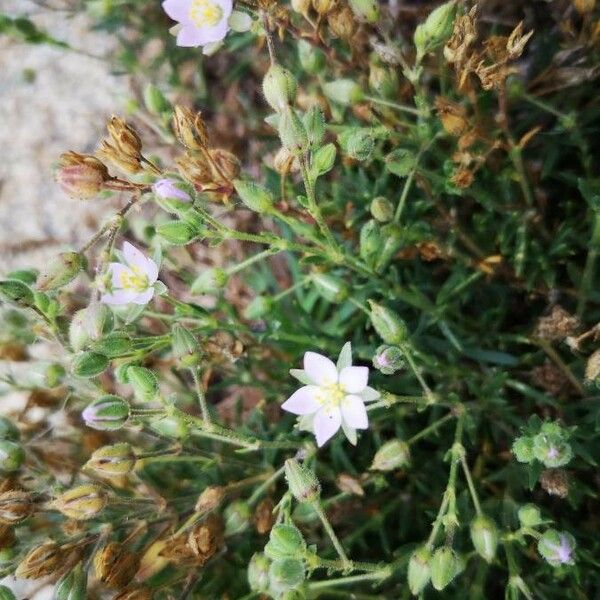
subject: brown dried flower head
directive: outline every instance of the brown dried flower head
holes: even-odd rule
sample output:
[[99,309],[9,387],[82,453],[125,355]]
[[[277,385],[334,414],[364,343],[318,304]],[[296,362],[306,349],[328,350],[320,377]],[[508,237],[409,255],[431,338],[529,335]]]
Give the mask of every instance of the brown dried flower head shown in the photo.
[[173,129],[176,136],[181,143],[187,148],[194,151],[200,151],[207,148],[209,139],[206,126],[200,112],[195,112],[188,108],[177,104],[174,109],[173,124]]
[[221,486],[209,486],[202,492],[197,501],[195,507],[195,511],[199,513],[205,513],[213,510],[220,505],[225,496],[225,489]]
[[66,193],[70,196],[75,198],[88,199],[97,195],[104,188],[104,183],[112,179],[106,166],[96,157],[89,155],[80,154],[73,151],[68,151],[60,156],[59,163],[59,167],[56,174],[56,180]]
[[15,571],[16,578],[33,579],[39,579],[52,574],[56,574],[64,567],[63,562],[65,556],[59,545],[52,541],[48,541],[36,547],[29,552],[19,564]]
[[335,3],[334,0],[312,0],[312,5],[315,11],[321,16],[325,15],[333,8]]
[[523,21],[521,21],[509,35],[506,45],[506,50],[508,55],[508,59],[515,60],[521,56],[527,43],[533,34],[533,29],[526,34],[523,34]]
[[126,173],[135,174],[141,171],[142,167],[140,157],[132,156],[122,152],[119,148],[108,140],[105,139],[101,141],[96,153],[101,158],[108,161]]
[[548,494],[562,498],[564,498],[568,495],[569,489],[569,483],[566,471],[559,469],[547,469],[542,472],[540,476],[540,483],[542,487]]
[[0,525],[0,550],[1,550],[13,547],[16,543],[16,537],[14,531],[12,527],[7,525]]
[[33,514],[35,505],[31,494],[25,491],[13,490],[0,494],[0,523],[7,525],[14,525],[21,522]]
[[476,19],[477,11],[477,6],[474,6],[467,14],[455,17],[453,32],[444,49],[444,55],[447,61],[456,65],[459,70],[466,60],[472,45],[477,39]]
[[357,26],[352,10],[347,6],[345,5],[328,13],[327,17],[327,21],[330,31],[334,37],[338,37],[344,40],[348,40],[352,38],[356,32]]
[[138,570],[140,563],[140,557],[136,553],[128,552],[121,543],[115,542],[110,542],[95,554],[93,561],[96,576],[109,587],[119,589],[130,583]]
[[119,151],[129,156],[140,158],[141,156],[142,142],[140,137],[135,130],[122,119],[116,116],[112,116],[107,124],[107,128],[111,139]]
[[554,305],[550,314],[539,319],[534,332],[535,337],[550,341],[555,341],[562,340],[571,335],[579,328],[580,322],[578,318],[569,313],[559,305]]
[[445,131],[454,137],[458,137],[465,133],[469,127],[469,123],[466,117],[466,110],[460,105],[450,101],[442,97],[437,97],[435,101],[435,106]]
[[564,374],[553,362],[547,360],[541,365],[536,367],[531,370],[531,376],[532,382],[553,395],[557,395],[565,388],[568,383],[568,380]]
[[234,154],[226,150],[220,148],[210,149],[209,154],[214,164],[213,169],[213,180],[218,182],[224,178],[227,183],[238,177],[241,167],[239,160]]
[[213,514],[208,517],[203,523],[199,524],[192,528],[188,536],[187,541],[188,546],[196,558],[196,562],[199,566],[203,566],[221,547],[223,543],[223,524],[221,518]]
[[573,5],[580,15],[585,15],[591,13],[594,11],[596,4],[596,0],[572,0]]
[[274,506],[274,501],[270,498],[265,498],[256,507],[253,517],[253,522],[257,532],[262,535],[268,533],[274,525],[274,516],[273,512]]

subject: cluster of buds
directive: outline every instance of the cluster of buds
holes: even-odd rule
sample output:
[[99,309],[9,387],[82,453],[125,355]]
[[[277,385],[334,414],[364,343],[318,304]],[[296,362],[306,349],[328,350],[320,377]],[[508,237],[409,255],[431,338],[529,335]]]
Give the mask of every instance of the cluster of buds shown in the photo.
[[221,148],[211,148],[207,128],[200,112],[195,112],[186,107],[177,104],[174,109],[173,126],[176,137],[187,151],[176,159],[176,163],[181,176],[192,184],[197,191],[209,192],[209,197],[226,201],[233,191],[232,182],[240,172],[240,163],[234,154]]
[[464,558],[447,544],[432,551],[429,546],[423,546],[414,551],[409,560],[407,577],[410,590],[415,595],[420,595],[430,582],[437,591],[442,591],[463,571],[466,565]]
[[512,450],[517,460],[523,463],[529,463],[535,460],[540,461],[546,468],[555,468],[563,466],[569,463],[573,456],[573,450],[568,442],[569,436],[569,432],[562,427],[556,422],[547,422],[542,424],[538,433],[530,435],[524,435],[517,438],[513,443]]

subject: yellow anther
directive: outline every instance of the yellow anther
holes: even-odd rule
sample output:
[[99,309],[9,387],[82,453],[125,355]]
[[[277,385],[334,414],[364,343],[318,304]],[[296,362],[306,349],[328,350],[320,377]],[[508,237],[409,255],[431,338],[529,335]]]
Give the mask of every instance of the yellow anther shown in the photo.
[[210,0],[193,0],[190,7],[189,16],[192,22],[198,27],[212,27],[218,24],[221,20],[223,16],[223,10],[217,3]]

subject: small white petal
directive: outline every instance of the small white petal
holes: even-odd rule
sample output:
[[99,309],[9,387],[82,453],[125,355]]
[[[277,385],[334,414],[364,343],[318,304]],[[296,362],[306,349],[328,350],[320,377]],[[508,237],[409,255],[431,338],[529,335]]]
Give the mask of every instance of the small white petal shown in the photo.
[[154,288],[152,287],[145,291],[139,294],[133,299],[132,298],[132,303],[140,305],[144,305],[148,303],[152,298],[154,294]]
[[347,395],[341,403],[341,411],[345,423],[352,428],[359,429],[368,429],[368,416],[362,399],[358,396],[352,395]]
[[107,294],[103,294],[101,297],[101,302],[110,305],[124,305],[132,303],[134,299],[137,295],[135,291],[117,289],[113,293]]
[[340,411],[338,408],[329,409],[321,408],[316,414],[313,423],[314,431],[317,443],[319,447],[323,446],[339,429],[341,425],[342,419]]
[[354,394],[362,392],[366,388],[368,381],[369,371],[368,367],[356,366],[351,366],[343,369],[340,374],[339,378],[339,382],[342,387],[347,393]]
[[360,395],[364,402],[370,402],[380,399],[381,395],[378,391],[371,387],[367,386],[364,390],[361,391],[359,395]]
[[282,404],[282,409],[297,415],[303,415],[315,413],[319,409],[320,405],[316,399],[319,388],[311,385],[307,385],[294,392],[287,401]]
[[128,266],[132,268],[136,268],[140,273],[147,275],[148,260],[143,253],[129,242],[125,241],[122,248],[123,256]]
[[329,358],[317,353],[308,351],[304,354],[304,370],[313,383],[319,386],[328,386],[336,384],[338,380],[338,372],[335,365]]

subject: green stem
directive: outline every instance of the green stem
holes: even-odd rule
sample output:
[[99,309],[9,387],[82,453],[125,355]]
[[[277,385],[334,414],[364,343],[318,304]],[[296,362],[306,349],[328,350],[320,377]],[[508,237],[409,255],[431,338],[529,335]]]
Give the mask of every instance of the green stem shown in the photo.
[[310,583],[308,587],[310,591],[320,590],[341,585],[349,585],[369,581],[381,581],[390,577],[391,575],[391,571],[388,567],[376,572],[339,578],[329,579],[322,581]]
[[427,436],[428,434],[437,429],[442,425],[447,422],[454,418],[456,416],[451,412],[443,417],[437,420],[407,440],[406,442],[409,446],[419,440]]
[[593,228],[585,265],[580,285],[579,293],[579,297],[577,309],[577,316],[581,318],[585,310],[589,293],[593,286],[596,272],[596,266],[598,255],[600,251],[600,211],[595,211]]
[[422,388],[427,398],[429,403],[436,403],[436,397],[424,379],[411,354],[410,347],[404,343],[400,347],[410,367]]
[[203,420],[206,425],[210,427],[211,419],[201,378],[200,368],[194,367],[190,369],[193,379],[196,391],[197,396],[200,406]]
[[345,571],[349,571],[352,567],[352,563],[348,558],[323,509],[319,500],[318,500],[312,504],[322,523],[325,530],[333,544],[342,562],[344,572]]
[[581,396],[584,397],[586,394],[584,387],[575,376],[567,364],[562,359],[558,353],[548,341],[540,338],[536,338],[535,341],[563,373]]
[[373,103],[388,107],[393,108],[401,112],[403,112],[417,116],[421,116],[421,112],[417,109],[412,107],[387,100],[371,96],[364,96],[364,99]]
[[464,453],[461,457],[461,464],[463,469],[470,493],[477,515],[482,515],[482,511],[481,507],[476,490],[468,464]]
[[372,403],[367,406],[367,411],[375,410],[379,408],[389,408],[395,404],[411,404],[424,406],[428,404],[427,398],[423,396],[401,396],[389,393],[384,391],[381,395],[383,399]]
[[261,485],[256,488],[250,497],[247,502],[249,506],[253,506],[267,489],[284,473],[285,467],[282,467],[276,471],[265,481]]

